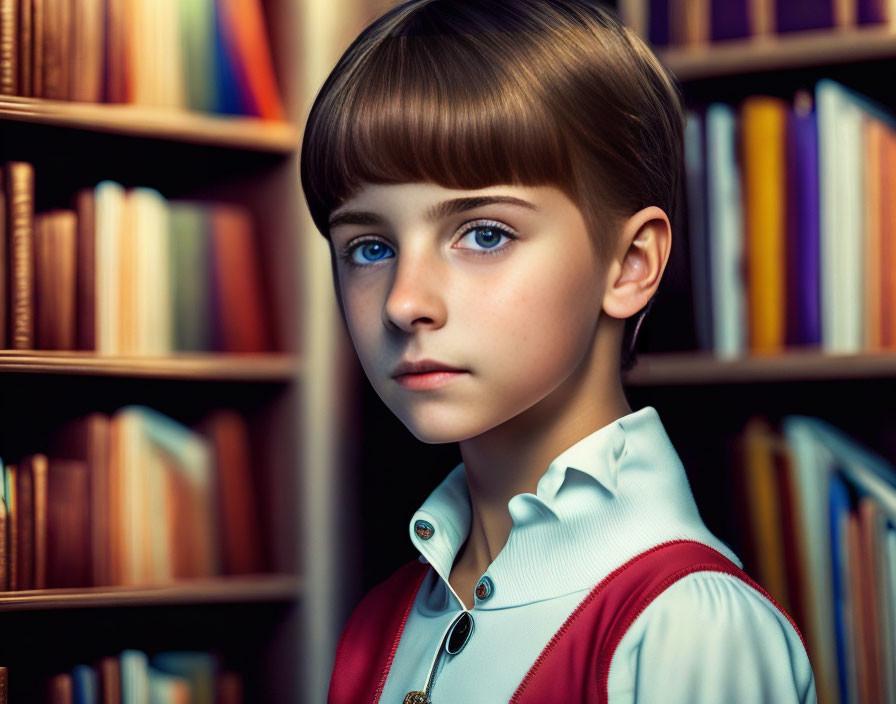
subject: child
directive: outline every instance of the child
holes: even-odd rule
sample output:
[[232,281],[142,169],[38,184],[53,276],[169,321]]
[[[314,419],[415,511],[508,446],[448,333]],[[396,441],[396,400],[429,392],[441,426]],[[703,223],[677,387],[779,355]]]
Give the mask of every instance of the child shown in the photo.
[[411,518],[410,538],[421,555],[365,595],[340,637],[329,693],[330,703],[658,702],[687,704],[815,702],[815,684],[801,635],[789,616],[743,572],[737,555],[704,527],[681,463],[653,406],[632,412],[623,390],[620,371],[632,362],[636,331],[659,285],[672,245],[671,221],[682,163],[683,107],[674,81],[641,40],[592,0],[406,0],[369,25],[340,59],[311,109],[302,149],[301,176],[312,217],[330,245],[337,298],[362,367],[384,402],[420,440],[429,443],[459,442],[462,459]]

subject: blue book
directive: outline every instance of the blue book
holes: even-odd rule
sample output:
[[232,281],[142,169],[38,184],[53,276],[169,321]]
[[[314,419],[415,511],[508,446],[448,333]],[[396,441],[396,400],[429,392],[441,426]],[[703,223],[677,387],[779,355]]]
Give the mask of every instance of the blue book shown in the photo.
[[850,500],[847,485],[836,472],[830,477],[829,490],[829,509],[830,539],[832,562],[832,582],[834,602],[834,622],[840,702],[848,702],[848,667],[850,639],[848,633],[849,583],[844,577],[849,571],[847,547],[846,525],[850,509]]
[[99,690],[97,672],[91,667],[84,664],[79,664],[72,669],[73,693],[73,700],[74,704],[99,704]]

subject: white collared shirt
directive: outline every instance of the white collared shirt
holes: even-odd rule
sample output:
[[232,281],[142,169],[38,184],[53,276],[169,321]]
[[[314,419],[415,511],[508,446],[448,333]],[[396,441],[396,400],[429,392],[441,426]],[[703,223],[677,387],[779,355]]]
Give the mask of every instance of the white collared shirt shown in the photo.
[[[463,649],[454,656],[444,652],[443,641],[451,624],[465,609],[447,580],[455,559],[470,530],[471,510],[464,463],[456,466],[413,515],[409,537],[432,568],[425,577],[403,631],[380,701],[386,704],[400,704],[409,690],[422,690],[432,674],[431,699],[434,704],[506,704],[551,637],[600,580],[641,551],[673,539],[691,539],[713,547],[742,568],[737,556],[707,529],[699,515],[682,463],[652,405],[623,417],[585,437],[559,455],[538,482],[536,494],[517,494],[507,504],[514,523],[506,544],[482,576],[491,580],[491,594],[474,602],[474,629]],[[817,702],[813,674],[800,638],[785,616],[763,595],[733,576],[708,571],[689,574],[665,590],[638,616],[616,649],[609,671],[610,704],[627,702],[681,704]],[[432,525],[432,534],[424,541],[414,529],[419,520]],[[561,682],[557,702],[564,701]]]

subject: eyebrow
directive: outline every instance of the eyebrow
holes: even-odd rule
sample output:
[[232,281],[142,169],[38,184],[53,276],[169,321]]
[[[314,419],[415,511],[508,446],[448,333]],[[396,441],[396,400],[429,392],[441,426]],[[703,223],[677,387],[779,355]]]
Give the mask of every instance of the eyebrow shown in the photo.
[[[460,198],[444,201],[435,205],[426,212],[424,217],[429,222],[488,205],[499,204],[511,204],[537,211],[538,207],[530,202],[511,196],[495,195],[497,196],[481,196]],[[345,225],[385,225],[385,219],[374,211],[346,210],[332,216],[329,221],[329,228]]]

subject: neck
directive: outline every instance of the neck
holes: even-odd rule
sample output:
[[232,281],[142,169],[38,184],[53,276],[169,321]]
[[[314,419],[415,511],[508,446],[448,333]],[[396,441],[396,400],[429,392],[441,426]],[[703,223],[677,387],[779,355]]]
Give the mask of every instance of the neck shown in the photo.
[[631,412],[623,391],[617,359],[603,357],[604,369],[585,367],[568,378],[547,397],[520,415],[480,435],[461,442],[460,449],[466,472],[472,512],[470,532],[455,561],[463,572],[482,575],[507,542],[513,523],[508,506],[510,499],[521,493],[535,494],[538,482],[554,458],[583,438]]

